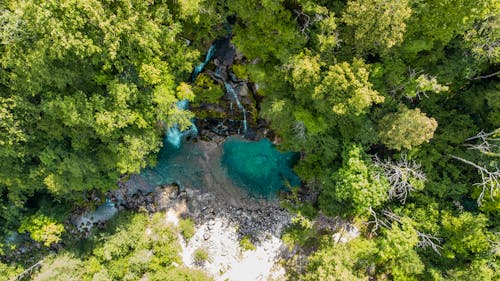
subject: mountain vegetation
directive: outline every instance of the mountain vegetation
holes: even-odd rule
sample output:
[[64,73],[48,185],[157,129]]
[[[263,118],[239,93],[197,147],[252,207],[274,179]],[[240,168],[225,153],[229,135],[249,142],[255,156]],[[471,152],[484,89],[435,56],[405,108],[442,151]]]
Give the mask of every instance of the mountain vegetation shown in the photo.
[[[306,192],[318,194],[317,202],[297,203],[296,211],[312,221],[317,213],[345,218],[361,228],[361,236],[346,243],[339,243],[328,233],[314,233],[314,227],[299,227],[295,243],[309,247],[310,253],[306,267],[290,269],[290,280],[500,280],[500,3],[495,0],[263,0],[185,0],[173,1],[109,0],[22,0],[0,1],[0,239],[0,276],[15,277],[33,263],[7,259],[18,246],[9,239],[23,233],[41,244],[43,256],[71,234],[66,233],[64,221],[71,209],[89,205],[88,197],[116,188],[118,181],[154,163],[166,130],[176,124],[186,129],[195,113],[176,107],[178,101],[186,99],[197,103],[223,93],[205,76],[196,86],[187,83],[191,71],[213,40],[226,34],[224,23],[227,16],[236,17],[231,38],[244,59],[233,69],[255,83],[263,99],[260,113],[281,141],[280,149],[300,152],[302,156],[295,168]],[[206,280],[202,273],[179,266],[175,231],[160,225],[159,218],[128,214],[81,246],[81,251],[62,250],[48,258],[34,280],[137,280],[146,275],[151,280]],[[150,240],[143,236],[146,228],[155,233]]]

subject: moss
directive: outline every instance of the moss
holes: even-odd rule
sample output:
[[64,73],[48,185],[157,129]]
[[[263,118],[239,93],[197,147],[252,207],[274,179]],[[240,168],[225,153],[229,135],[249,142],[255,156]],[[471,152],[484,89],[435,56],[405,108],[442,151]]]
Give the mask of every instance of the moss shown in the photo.
[[218,103],[220,98],[224,95],[224,92],[220,85],[215,84],[212,78],[206,74],[200,74],[197,79],[195,84],[193,87],[193,91],[195,94],[195,98],[192,104],[194,106],[199,106],[202,102],[213,103]]
[[249,79],[248,74],[248,73],[247,69],[245,65],[237,64],[238,65],[233,65],[232,68],[233,73],[240,79],[247,80]]
[[252,243],[249,236],[244,236],[239,242],[239,244],[242,250],[245,251],[252,251],[256,249],[255,245]]

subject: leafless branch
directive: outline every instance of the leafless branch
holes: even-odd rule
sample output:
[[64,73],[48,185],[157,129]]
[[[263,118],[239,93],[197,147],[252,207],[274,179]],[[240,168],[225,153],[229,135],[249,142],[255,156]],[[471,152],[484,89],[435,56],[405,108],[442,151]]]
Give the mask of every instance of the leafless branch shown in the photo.
[[496,142],[500,141],[500,138],[490,137],[500,132],[500,128],[497,129],[489,133],[484,132],[484,130],[482,130],[476,135],[465,140],[466,141],[480,140],[480,143],[476,144],[466,144],[464,145],[470,148],[468,149],[475,149],[480,151],[483,153],[488,154],[495,153],[494,151],[498,150],[499,146],[494,142]]
[[366,224],[369,225],[373,225],[371,229],[371,233],[372,235],[376,235],[376,231],[381,227],[383,227],[387,229],[390,229],[390,224],[386,221],[382,219],[379,219],[376,212],[373,210],[371,206],[370,205],[369,210],[373,218],[373,220],[367,222]]
[[292,130],[297,138],[303,141],[304,140],[306,139],[306,128],[304,122],[300,121],[295,121],[292,126]]
[[473,80],[476,80],[489,78],[500,74],[500,71],[499,71],[486,75],[482,76],[478,76],[471,79]]
[[500,190],[500,171],[497,166],[495,171],[490,171],[486,168],[479,165],[463,158],[452,155],[449,155],[455,159],[463,162],[476,168],[479,172],[481,176],[482,181],[474,185],[481,186],[482,190],[477,200],[478,204],[480,207],[486,193],[489,192],[492,200],[494,199],[494,195]]
[[418,189],[414,184],[415,181],[425,181],[426,177],[421,168],[421,164],[408,160],[406,154],[403,154],[399,160],[395,162],[389,160],[381,161],[376,155],[374,158],[375,165],[382,168],[383,174],[389,181],[391,188],[388,193],[388,198],[391,199],[397,198],[402,204],[405,204],[407,198],[410,193]]
[[[391,224],[394,222],[401,223],[401,217],[393,212],[389,209],[382,210],[380,217],[370,206],[369,210],[373,218],[374,219],[366,223],[369,225],[372,224],[371,234],[375,235],[377,230],[381,227],[383,227],[387,229],[391,229]],[[417,247],[423,248],[430,247],[439,255],[441,255],[439,250],[443,248],[440,244],[443,240],[442,238],[429,234],[424,233],[417,231],[418,236],[420,241],[417,243]]]
[[308,28],[309,28],[311,24],[311,20],[310,16],[306,14],[302,11],[295,9],[292,11],[297,15],[296,19],[300,20],[301,24],[301,30],[300,30],[303,35],[308,36],[308,35],[306,32]]
[[442,244],[443,239],[435,236],[417,231],[417,234],[420,240],[417,244],[417,247],[423,248],[430,247],[439,255],[441,255],[439,250],[443,248],[440,244],[441,242]]

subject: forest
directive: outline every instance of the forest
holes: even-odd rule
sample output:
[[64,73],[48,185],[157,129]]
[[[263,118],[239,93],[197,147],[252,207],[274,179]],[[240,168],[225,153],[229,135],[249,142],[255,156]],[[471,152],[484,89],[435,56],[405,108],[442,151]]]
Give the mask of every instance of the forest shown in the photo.
[[[167,133],[173,128],[186,132],[195,118],[197,123],[224,119],[226,115],[205,105],[220,103],[236,80],[220,82],[221,69],[253,86],[251,103],[234,104],[235,112],[242,109],[246,133],[234,132],[250,139],[245,122],[258,140],[263,129],[280,151],[293,151],[301,157],[292,169],[300,179],[299,186],[286,182],[290,191],[280,193],[279,200],[295,217],[281,237],[294,251],[294,255],[282,261],[286,270],[285,280],[455,280],[500,281],[500,0],[131,0],[0,0],[0,280],[210,280],[214,277],[198,269],[181,265],[177,232],[189,237],[192,221],[184,219],[178,228],[167,227],[158,212],[123,211],[101,228],[83,237],[67,218],[105,203],[107,193],[148,167],[155,167]],[[208,48],[220,38],[229,38],[236,50],[227,66],[209,61],[197,77],[191,74],[198,63],[209,59]],[[327,229],[317,227],[318,217],[337,218],[357,226],[360,235],[343,243]],[[191,106],[183,109],[178,103],[187,100]]]

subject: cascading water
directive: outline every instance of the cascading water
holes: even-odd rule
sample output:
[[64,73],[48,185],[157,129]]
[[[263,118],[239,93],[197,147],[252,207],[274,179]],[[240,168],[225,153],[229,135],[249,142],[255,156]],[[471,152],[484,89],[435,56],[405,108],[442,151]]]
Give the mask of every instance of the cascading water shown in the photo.
[[[164,146],[159,152],[156,166],[144,169],[139,175],[131,175],[130,179],[124,184],[124,188],[116,191],[114,195],[117,204],[122,204],[126,197],[139,193],[146,194],[155,191],[158,186],[175,183],[182,189],[187,188],[195,188],[221,195],[228,203],[233,204],[245,193],[258,197],[273,198],[277,191],[286,189],[291,186],[300,186],[301,182],[291,168],[297,160],[297,153],[282,153],[277,151],[272,143],[266,139],[256,142],[246,141],[237,137],[228,138],[222,146],[211,142],[188,143],[182,146],[184,139],[199,134],[193,122],[187,130],[181,131],[178,125],[174,125],[167,130],[164,140]],[[245,82],[238,79],[229,69],[233,62],[235,50],[230,44],[230,35],[225,38],[218,39],[211,45],[203,62],[194,68],[189,81],[194,82],[198,76],[212,59],[216,57],[218,61],[214,77],[222,82],[227,93],[232,96],[238,108],[243,114],[243,134],[246,135],[248,130],[247,119],[247,112],[241,101],[233,85]],[[102,204],[94,211],[82,215],[76,223],[79,228],[89,226],[96,222],[108,220],[118,211],[117,206],[107,198],[106,203]],[[188,110],[189,100],[181,100],[175,105],[182,110]],[[229,106],[233,111],[233,101]],[[227,28],[230,34],[230,24]]]
[[225,88],[228,93],[233,97],[236,103],[238,108],[242,111],[243,115],[243,122],[242,120],[243,128],[243,132],[244,136],[246,134],[248,130],[247,123],[247,114],[246,110],[240,101],[238,95],[234,89],[234,87],[224,79],[222,78],[220,68],[217,68],[215,73],[214,76],[222,80]]
[[[191,125],[188,130],[182,131],[180,130],[178,125],[176,124],[169,128],[166,133],[165,140],[174,147],[178,149],[182,145],[182,140],[188,137],[193,137],[197,135],[198,131],[193,121]],[[205,67],[210,61],[214,55],[216,49],[214,44],[212,44],[207,52],[205,60],[194,68],[190,78],[190,82],[194,82],[199,74],[202,72]],[[175,105],[180,109],[187,110],[189,104],[189,100],[181,100]]]
[[[176,148],[180,148],[183,139],[184,139],[188,137],[193,137],[197,135],[198,131],[196,127],[193,122],[191,122],[191,126],[186,130],[181,132],[177,124],[169,128],[166,133],[165,140],[172,145],[172,146]],[[176,105],[179,109],[186,110],[187,110],[189,104],[188,100],[180,100]]]
[[194,82],[199,74],[203,71],[204,67],[208,64],[213,57],[215,53],[216,49],[215,44],[212,44],[207,52],[207,54],[204,61],[195,67],[191,75],[190,82]]

